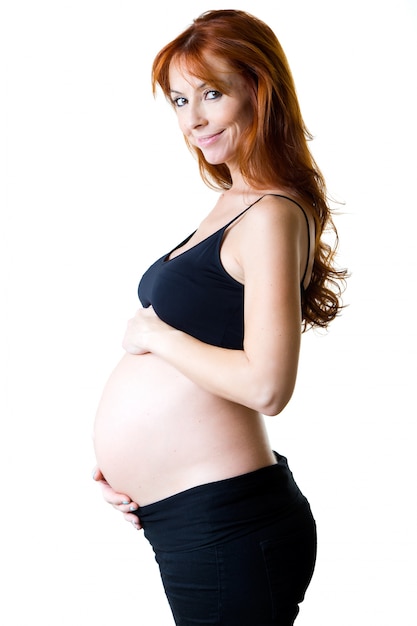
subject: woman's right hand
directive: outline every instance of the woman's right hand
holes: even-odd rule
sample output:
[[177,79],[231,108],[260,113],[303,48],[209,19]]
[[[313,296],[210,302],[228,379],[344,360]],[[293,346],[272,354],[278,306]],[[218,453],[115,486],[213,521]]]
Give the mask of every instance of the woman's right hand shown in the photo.
[[117,510],[123,513],[125,520],[129,522],[137,529],[141,529],[142,527],[138,516],[131,512],[138,509],[139,505],[131,500],[128,495],[115,492],[111,486],[107,482],[99,467],[95,467],[92,474],[93,480],[100,483],[102,488],[102,493],[105,501],[112,505]]

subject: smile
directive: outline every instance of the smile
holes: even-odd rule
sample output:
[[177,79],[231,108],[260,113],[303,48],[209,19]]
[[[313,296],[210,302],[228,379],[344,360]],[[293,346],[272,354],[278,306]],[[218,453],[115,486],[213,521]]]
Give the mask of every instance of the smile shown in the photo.
[[213,144],[221,136],[224,131],[220,131],[220,132],[215,134],[203,137],[197,138],[196,139],[197,145],[202,148],[207,147]]

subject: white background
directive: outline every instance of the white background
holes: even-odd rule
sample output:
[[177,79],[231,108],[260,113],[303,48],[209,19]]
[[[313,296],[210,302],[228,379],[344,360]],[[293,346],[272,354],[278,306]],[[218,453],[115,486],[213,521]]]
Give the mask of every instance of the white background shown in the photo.
[[[1,222],[0,235],[1,395],[0,470],[2,598],[0,604],[0,622],[8,626],[56,626],[134,624],[168,626],[172,624],[150,548],[143,537],[102,501],[99,490],[90,478],[94,460],[91,437],[95,409],[105,380],[121,354],[120,344],[126,321],[137,308],[136,284],[148,264],[194,229],[215,198],[203,185],[163,97],[152,99],[149,72],[154,54],[205,9],[228,8],[222,3],[143,2],[130,0],[4,0],[0,8],[1,82]],[[311,146],[340,214],[336,219],[341,241],[339,261],[353,272],[345,299],[349,306],[324,338],[310,332],[304,337],[298,384],[293,400],[281,416],[267,419],[273,446],[287,456],[300,486],[310,499],[320,530],[317,570],[297,622],[301,626],[416,626],[416,556],[415,388],[416,384],[416,199],[416,2],[403,0],[352,0],[348,2],[317,0],[242,0],[236,7],[256,14],[275,30],[286,52],[294,75],[305,120],[315,139]]]

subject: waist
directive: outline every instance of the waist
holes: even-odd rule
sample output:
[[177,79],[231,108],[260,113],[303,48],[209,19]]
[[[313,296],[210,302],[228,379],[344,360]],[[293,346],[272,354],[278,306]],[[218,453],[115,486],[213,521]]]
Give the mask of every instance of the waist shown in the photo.
[[283,517],[306,500],[294,480],[285,457],[275,453],[276,463],[272,465],[238,476],[194,487],[154,503],[139,508],[137,514],[140,518],[145,535],[155,551],[171,551],[192,550],[231,540],[275,522],[278,517]]

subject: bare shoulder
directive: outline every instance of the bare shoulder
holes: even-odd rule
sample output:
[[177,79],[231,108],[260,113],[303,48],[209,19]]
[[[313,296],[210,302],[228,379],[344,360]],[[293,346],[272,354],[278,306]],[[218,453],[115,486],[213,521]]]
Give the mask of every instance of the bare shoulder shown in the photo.
[[299,242],[305,249],[307,237],[312,235],[314,227],[314,220],[308,208],[302,205],[299,201],[283,195],[265,194],[244,214],[236,230],[236,235],[244,246],[250,239],[254,244],[257,239],[264,241],[275,239],[289,238]]
[[267,192],[254,196],[250,207],[232,226],[226,235],[226,240],[222,250],[222,261],[228,272],[237,280],[245,283],[249,272],[260,272],[262,264],[271,268],[280,268],[288,273],[289,269],[297,268],[297,277],[305,273],[306,264],[311,265],[313,256],[312,243],[314,239],[314,220],[308,208],[299,204],[297,200],[274,192]]
[[257,224],[260,226],[264,225],[285,224],[296,226],[297,224],[305,228],[306,222],[312,219],[308,207],[303,206],[300,201],[281,194],[268,193],[262,196],[250,209],[247,213],[247,220],[253,226]]
[[243,216],[233,234],[233,240],[236,260],[241,269],[242,274],[247,278],[249,271],[258,272],[262,270],[267,273],[280,269],[288,274],[294,271],[297,281],[306,273],[306,267],[311,265],[314,227],[314,221],[310,211],[296,200],[279,195],[265,194]]

